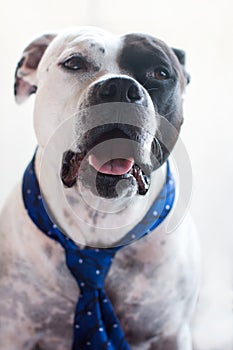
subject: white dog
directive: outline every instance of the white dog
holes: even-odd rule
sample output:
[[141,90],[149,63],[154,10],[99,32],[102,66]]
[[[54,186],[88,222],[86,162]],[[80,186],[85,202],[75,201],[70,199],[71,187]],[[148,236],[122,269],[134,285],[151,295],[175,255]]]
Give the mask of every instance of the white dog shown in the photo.
[[[140,34],[130,34],[118,37],[99,29],[85,27],[62,33],[42,36],[34,41],[25,49],[16,71],[15,95],[18,102],[23,102],[31,93],[36,93],[34,121],[38,144],[35,160],[35,169],[41,192],[55,226],[59,228],[81,247],[107,247],[116,245],[141,221],[157,198],[166,180],[166,161],[177,140],[183,120],[182,109],[182,96],[189,79],[184,67],[185,59],[183,51],[169,48],[165,43],[148,35]],[[172,234],[168,235],[166,229],[169,218],[176,213],[173,208],[159,226],[149,234],[132,244],[127,245],[116,254],[105,283],[106,289],[131,350],[191,350],[190,321],[198,295],[199,275],[199,254],[195,231],[188,214]],[[0,313],[0,338],[1,350],[60,350],[71,349],[73,318],[79,290],[65,263],[65,254],[60,245],[39,230],[28,215],[22,197],[21,182],[6,203],[0,219],[1,248]]]

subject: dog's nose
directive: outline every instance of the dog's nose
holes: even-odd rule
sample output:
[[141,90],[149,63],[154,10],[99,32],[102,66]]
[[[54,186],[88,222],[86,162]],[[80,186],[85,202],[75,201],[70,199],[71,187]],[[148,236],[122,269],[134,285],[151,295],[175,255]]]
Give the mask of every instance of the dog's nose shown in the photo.
[[111,78],[99,83],[97,95],[98,100],[99,99],[98,103],[109,102],[123,102],[143,104],[145,100],[143,91],[138,84],[131,79],[124,78],[120,78]]

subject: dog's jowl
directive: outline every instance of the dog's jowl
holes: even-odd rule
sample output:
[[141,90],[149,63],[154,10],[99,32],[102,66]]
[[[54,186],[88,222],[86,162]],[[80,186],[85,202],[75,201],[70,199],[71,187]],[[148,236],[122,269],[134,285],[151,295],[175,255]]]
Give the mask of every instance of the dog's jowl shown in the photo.
[[12,193],[4,207],[0,219],[1,250],[0,259],[0,348],[7,350],[41,350],[92,349],[171,350],[192,350],[190,324],[198,293],[199,279],[199,251],[195,231],[188,213],[172,233],[168,234],[167,227],[172,215],[183,216],[174,209],[178,200],[179,192],[173,176],[169,156],[178,139],[183,119],[182,106],[184,90],[189,81],[189,76],[185,69],[185,52],[171,48],[163,42],[149,35],[134,33],[118,37],[97,28],[83,27],[58,33],[48,34],[34,40],[23,52],[15,72],[15,100],[20,103],[26,100],[31,94],[35,94],[34,123],[38,144],[36,151],[32,150],[32,160],[22,176],[22,180]]

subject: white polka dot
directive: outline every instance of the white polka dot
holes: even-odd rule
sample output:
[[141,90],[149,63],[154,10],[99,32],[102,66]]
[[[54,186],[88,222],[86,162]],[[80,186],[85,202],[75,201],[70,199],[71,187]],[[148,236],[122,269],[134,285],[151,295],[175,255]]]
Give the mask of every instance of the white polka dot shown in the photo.
[[43,198],[41,197],[43,196],[39,195],[36,197],[40,200]]
[[53,228],[56,229],[57,227],[57,225],[55,224],[53,224]]
[[75,326],[76,329],[79,329],[80,327],[79,323],[78,325],[77,323]]
[[103,299],[103,303],[107,303],[109,301],[106,299],[107,298]]
[[31,190],[29,189],[27,189],[27,194],[30,194],[31,192]]
[[137,238],[136,237],[135,234],[132,234],[131,237],[133,239]]
[[169,184],[173,184],[173,180],[169,180]]
[[156,212],[155,210],[153,213],[154,216],[157,216],[158,214],[157,210]]
[[82,282],[80,283],[81,287],[84,287],[86,285],[84,284],[86,283]]
[[96,274],[99,275],[100,274],[100,270],[96,270]]
[[91,316],[92,314],[91,310],[90,312],[89,310],[87,313],[88,316]]
[[81,265],[83,263],[83,259],[80,258],[78,261]]
[[51,231],[48,231],[47,234],[50,235],[51,235]]
[[167,211],[168,210],[170,209],[170,205],[166,205],[165,207]]
[[97,252],[101,251],[97,248],[94,250]]
[[89,341],[87,341],[86,345],[89,346],[91,345],[91,342]]
[[118,325],[117,324],[113,324],[113,328],[118,328]]
[[100,332],[103,332],[103,328],[101,326],[99,329]]

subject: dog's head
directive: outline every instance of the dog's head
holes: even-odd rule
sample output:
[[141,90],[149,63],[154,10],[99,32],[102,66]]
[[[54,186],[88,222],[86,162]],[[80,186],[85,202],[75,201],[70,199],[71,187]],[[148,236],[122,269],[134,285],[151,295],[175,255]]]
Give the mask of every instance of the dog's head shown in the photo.
[[189,77],[184,68],[185,56],[183,51],[170,48],[163,42],[151,36],[143,34],[129,34],[119,37],[96,28],[85,27],[65,33],[45,35],[35,40],[24,50],[22,58],[18,64],[15,76],[15,94],[18,102],[22,102],[30,95],[36,92],[34,117],[35,129],[40,147],[44,147],[58,125],[69,117],[74,116],[75,144],[72,149],[64,151],[61,167],[61,177],[64,184],[69,187],[76,185],[78,179],[87,188],[105,198],[117,197],[117,184],[123,183],[122,194],[128,196],[146,193],[150,185],[150,179],[152,172],[165,162],[177,140],[183,120],[182,107],[182,96]]

